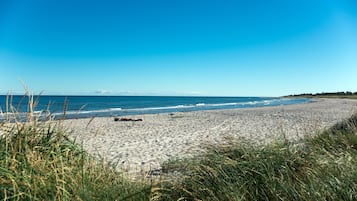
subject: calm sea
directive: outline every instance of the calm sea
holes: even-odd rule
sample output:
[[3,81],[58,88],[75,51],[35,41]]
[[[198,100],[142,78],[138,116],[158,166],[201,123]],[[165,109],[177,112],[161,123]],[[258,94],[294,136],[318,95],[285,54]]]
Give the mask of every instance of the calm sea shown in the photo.
[[[51,113],[55,118],[62,117],[64,109],[66,112],[66,118],[83,118],[96,116],[100,117],[107,116],[120,116],[138,114],[147,114],[179,112],[183,112],[203,110],[228,109],[233,108],[246,108],[296,104],[309,102],[311,99],[299,98],[278,98],[256,97],[184,97],[162,96],[42,96],[38,97],[34,97],[36,102],[35,113],[40,114]],[[28,101],[27,97],[21,96],[14,96],[11,98],[12,111],[11,108],[6,109],[6,96],[0,96],[0,120],[4,118],[6,111],[24,113],[29,110],[27,106]]]

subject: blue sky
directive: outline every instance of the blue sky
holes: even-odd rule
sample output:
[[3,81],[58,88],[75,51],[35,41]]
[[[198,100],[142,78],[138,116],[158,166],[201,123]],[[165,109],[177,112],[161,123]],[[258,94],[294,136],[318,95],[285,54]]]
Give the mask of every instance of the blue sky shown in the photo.
[[24,91],[20,81],[24,81],[34,93],[54,94],[105,95],[197,95],[220,96],[277,96],[298,93],[311,93],[333,91],[357,91],[357,1],[353,0],[259,0],[242,1],[238,0],[169,0],[92,1],[66,0],[0,0],[0,94],[13,93],[20,93]]

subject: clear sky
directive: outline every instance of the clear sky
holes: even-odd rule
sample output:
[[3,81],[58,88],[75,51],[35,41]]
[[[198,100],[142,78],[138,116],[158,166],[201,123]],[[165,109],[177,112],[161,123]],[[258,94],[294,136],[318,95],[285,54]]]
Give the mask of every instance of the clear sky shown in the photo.
[[357,0],[351,0],[176,0],[118,0],[114,1],[100,0],[0,0],[0,94],[24,92],[20,80],[26,83],[34,93],[91,95],[95,94],[116,95],[198,95],[221,96],[277,96],[298,93],[308,93],[340,91],[357,91]]

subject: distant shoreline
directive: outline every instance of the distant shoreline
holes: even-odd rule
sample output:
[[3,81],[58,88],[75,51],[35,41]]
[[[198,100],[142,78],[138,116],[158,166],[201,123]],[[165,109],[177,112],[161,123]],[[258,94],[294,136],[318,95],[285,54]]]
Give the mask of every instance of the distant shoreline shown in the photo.
[[357,99],[357,92],[330,92],[326,93],[320,93],[310,94],[312,93],[297,94],[285,96],[282,97],[291,98],[295,98],[299,97],[304,98],[332,98],[349,99]]

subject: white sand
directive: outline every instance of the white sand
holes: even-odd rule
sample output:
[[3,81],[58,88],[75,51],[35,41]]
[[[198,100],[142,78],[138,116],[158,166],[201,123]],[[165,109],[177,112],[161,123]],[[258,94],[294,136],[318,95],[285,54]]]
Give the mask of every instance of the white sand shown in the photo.
[[280,138],[284,135],[290,140],[313,134],[351,116],[357,110],[357,100],[337,99],[318,99],[311,103],[295,105],[257,108],[218,110],[168,114],[154,114],[131,116],[129,118],[142,118],[142,122],[124,122],[116,121],[111,117],[88,119],[65,120],[65,125],[73,131],[73,135],[79,143],[83,143],[84,148],[92,154],[118,163],[118,168],[124,171],[134,172],[160,168],[160,163],[174,157],[188,157],[195,156],[208,143],[223,143],[226,137],[235,137],[248,139],[255,143],[264,143],[274,139]]

